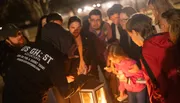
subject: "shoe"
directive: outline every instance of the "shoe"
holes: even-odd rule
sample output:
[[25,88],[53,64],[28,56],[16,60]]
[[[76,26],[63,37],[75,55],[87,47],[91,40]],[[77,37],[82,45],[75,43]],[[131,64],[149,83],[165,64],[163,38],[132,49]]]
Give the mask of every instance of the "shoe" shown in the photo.
[[126,94],[122,97],[119,96],[117,99],[120,103],[121,102],[128,98],[128,95]]

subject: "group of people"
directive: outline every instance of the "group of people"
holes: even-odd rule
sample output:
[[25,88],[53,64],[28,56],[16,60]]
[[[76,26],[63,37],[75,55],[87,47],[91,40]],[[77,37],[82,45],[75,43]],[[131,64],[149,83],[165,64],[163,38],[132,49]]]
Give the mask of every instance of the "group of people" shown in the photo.
[[[51,92],[55,95],[57,102],[64,103],[76,103],[76,97],[73,98],[72,91],[69,87],[76,85],[82,85],[74,83],[80,75],[84,78],[88,76],[99,80],[99,66],[107,82],[108,87],[107,91],[110,96],[111,101],[107,103],[118,103],[128,98],[128,103],[179,103],[180,83],[180,58],[179,54],[180,17],[180,10],[175,9],[170,6],[162,8],[160,4],[155,0],[149,0],[148,4],[152,10],[157,23],[161,29],[161,33],[157,33],[156,27],[152,24],[152,19],[145,14],[137,13],[137,11],[131,7],[123,7],[119,4],[114,5],[108,9],[107,14],[112,23],[111,25],[104,21],[103,22],[101,11],[97,9],[91,10],[87,18],[82,21],[76,16],[70,17],[67,25],[68,31],[62,26],[63,20],[61,16],[57,13],[51,13],[42,17],[39,23],[35,42],[29,42],[21,30],[12,24],[8,24],[2,27],[0,34],[6,39],[0,43],[0,73],[5,83],[3,94],[3,103],[9,103],[13,102],[18,103],[47,103],[48,93]],[[85,83],[88,80],[84,80]]]

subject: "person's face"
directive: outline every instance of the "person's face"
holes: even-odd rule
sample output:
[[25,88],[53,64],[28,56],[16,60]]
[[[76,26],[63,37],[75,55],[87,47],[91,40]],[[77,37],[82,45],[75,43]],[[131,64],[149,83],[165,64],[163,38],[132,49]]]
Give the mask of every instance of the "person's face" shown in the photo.
[[94,29],[97,30],[99,30],[101,25],[101,20],[102,22],[100,15],[91,15],[89,19],[90,26]]
[[168,32],[169,30],[169,25],[165,19],[163,18],[162,17],[159,21],[161,30],[163,32]]
[[133,30],[131,31],[133,32],[129,32],[128,30],[128,33],[131,38],[134,42],[135,43],[140,47],[142,46],[142,41],[144,41],[143,37],[141,37],[141,35],[137,32]]
[[111,58],[111,61],[114,63],[118,63],[124,58],[121,56],[117,56],[119,57],[115,57]]
[[20,31],[18,31],[16,35],[17,36],[11,37],[9,37],[9,39],[14,46],[23,46],[25,41],[25,40],[22,35],[22,32]]
[[172,33],[172,30],[170,29],[172,29],[170,25],[169,28],[170,39],[175,45],[179,36],[176,34],[175,35],[173,31]]
[[42,27],[44,27],[44,26],[47,22],[46,23],[46,18],[43,18],[42,21]]
[[120,14],[116,13],[114,14],[111,16],[110,15],[110,20],[116,25],[120,24],[119,23],[119,18],[120,20],[119,15]]
[[77,37],[80,33],[81,28],[81,24],[80,23],[75,21],[76,22],[72,22],[69,27],[69,31],[73,34],[74,37]]
[[126,24],[129,18],[125,13],[120,13],[120,17],[119,15],[120,19],[120,23],[123,29],[125,30],[126,28]]

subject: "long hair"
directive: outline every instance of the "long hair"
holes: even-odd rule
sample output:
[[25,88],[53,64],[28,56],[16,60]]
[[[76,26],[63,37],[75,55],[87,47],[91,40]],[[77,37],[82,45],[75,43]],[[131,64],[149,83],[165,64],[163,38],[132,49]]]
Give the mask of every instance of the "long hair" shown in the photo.
[[171,9],[167,11],[162,14],[162,17],[165,18],[170,26],[170,33],[174,38],[175,36],[175,43],[179,40],[180,36],[180,10],[178,9]]
[[131,16],[126,25],[126,27],[127,31],[132,32],[132,30],[134,30],[139,33],[140,33],[141,36],[145,39],[151,35],[155,34],[154,33],[153,27],[152,24],[152,19],[149,17],[143,14],[134,14],[136,15],[132,15],[132,18]]
[[110,66],[111,62],[109,59],[110,58],[118,58],[119,56],[123,56],[127,57],[127,55],[120,46],[119,44],[111,44],[107,46],[107,50],[108,54],[107,52],[108,57],[107,62],[107,66]]
[[166,11],[173,8],[173,7],[169,1],[170,0],[149,0],[148,3],[149,6],[150,4],[153,8],[152,9],[156,12],[155,19],[155,23],[158,24],[160,22],[161,18],[161,14]]
[[112,52],[113,57],[120,57],[118,56],[128,57],[128,56],[119,45],[114,45],[113,54]]
[[148,3],[148,5],[152,5],[153,6],[156,11],[157,9],[157,11],[160,15],[160,17],[162,13],[168,10],[173,8],[173,7],[169,1],[167,0],[149,0]]

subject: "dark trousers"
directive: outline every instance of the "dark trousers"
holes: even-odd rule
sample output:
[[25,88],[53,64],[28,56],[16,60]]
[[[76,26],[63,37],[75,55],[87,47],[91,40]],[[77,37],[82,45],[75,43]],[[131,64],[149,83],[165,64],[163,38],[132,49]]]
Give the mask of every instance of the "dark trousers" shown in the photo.
[[128,95],[128,100],[129,102],[127,103],[149,103],[148,97],[147,88],[144,88],[142,91],[138,92],[131,92],[127,91]]

